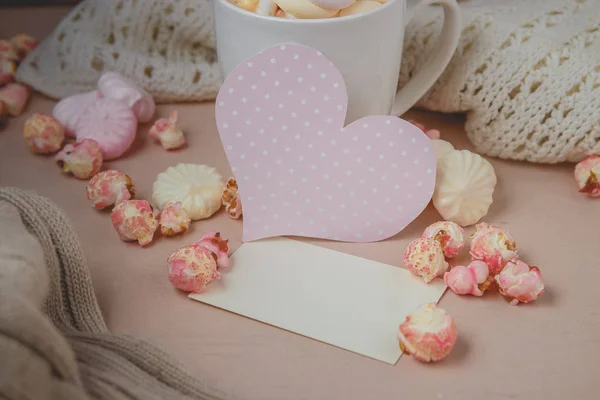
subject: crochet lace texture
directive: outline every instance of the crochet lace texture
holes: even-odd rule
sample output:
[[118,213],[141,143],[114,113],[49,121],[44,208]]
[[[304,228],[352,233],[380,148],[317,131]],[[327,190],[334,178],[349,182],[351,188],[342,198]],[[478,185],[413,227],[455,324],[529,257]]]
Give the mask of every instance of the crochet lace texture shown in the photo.
[[25,61],[19,68],[18,78],[51,97],[58,98],[94,89],[102,71],[115,71],[131,79],[148,90],[158,102],[210,100],[215,98],[221,82],[220,72],[217,63],[212,18],[212,4],[210,0],[86,0],[79,4],[57,27],[51,36],[44,41]]
[[[467,113],[466,129],[468,136],[479,152],[503,158],[543,163],[551,163],[580,160],[589,154],[600,153],[600,0],[544,0],[514,1],[474,0],[462,3],[464,29],[458,50],[442,77],[419,103],[419,107],[444,112]],[[400,85],[404,84],[434,50],[434,45],[441,28],[442,16],[440,10],[419,16],[408,27],[400,79]]]
[[[544,163],[582,160],[587,154],[600,153],[600,0],[461,0],[464,26],[458,50],[444,74],[417,105],[428,110],[467,113],[466,132],[478,151],[491,156]],[[95,88],[100,73],[110,69],[130,78],[151,92],[158,102],[207,100],[216,97],[222,79],[217,65],[213,30],[211,0],[86,0],[74,9],[45,41],[27,58],[18,71],[18,78],[51,97],[58,98]],[[442,25],[442,12],[432,6],[427,12],[420,13],[407,27],[399,86],[403,85],[425,62],[432,53]]]

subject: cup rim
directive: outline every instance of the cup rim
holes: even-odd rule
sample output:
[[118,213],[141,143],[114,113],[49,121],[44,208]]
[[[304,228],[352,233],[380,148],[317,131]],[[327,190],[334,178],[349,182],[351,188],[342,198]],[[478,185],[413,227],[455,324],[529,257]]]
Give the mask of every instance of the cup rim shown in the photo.
[[378,7],[367,12],[363,13],[340,17],[312,19],[297,19],[277,18],[270,16],[264,16],[246,10],[233,4],[227,0],[214,0],[215,2],[219,2],[235,12],[239,12],[247,17],[262,20],[266,23],[281,24],[302,24],[306,25],[325,24],[337,24],[370,17],[380,12],[382,12],[393,4],[400,1],[406,2],[406,0],[390,0]]

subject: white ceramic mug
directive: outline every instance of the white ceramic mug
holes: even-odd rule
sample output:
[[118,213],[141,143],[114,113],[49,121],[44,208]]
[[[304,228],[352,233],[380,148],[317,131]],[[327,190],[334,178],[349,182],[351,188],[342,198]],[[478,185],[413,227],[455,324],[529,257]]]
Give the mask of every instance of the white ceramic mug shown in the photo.
[[[440,76],[452,57],[458,43],[461,29],[459,8],[455,0],[422,0],[407,13],[405,0],[391,0],[369,12],[350,16],[325,19],[289,19],[260,16],[240,8],[224,0],[214,0],[214,15],[218,57],[222,72],[225,77],[241,62],[267,48],[284,43],[296,43],[312,47],[320,51],[332,61],[344,78],[349,98],[347,123],[368,115],[401,115],[416,103]],[[434,54],[397,94],[397,88],[403,45],[405,25],[421,8],[436,3],[442,5],[444,10],[444,25]]]

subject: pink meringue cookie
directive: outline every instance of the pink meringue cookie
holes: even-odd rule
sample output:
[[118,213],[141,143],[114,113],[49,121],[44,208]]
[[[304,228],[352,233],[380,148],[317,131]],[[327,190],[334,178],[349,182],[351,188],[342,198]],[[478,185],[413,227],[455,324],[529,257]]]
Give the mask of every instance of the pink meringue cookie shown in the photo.
[[508,231],[484,223],[476,224],[476,231],[471,237],[472,240],[470,253],[473,259],[483,261],[488,265],[491,275],[493,276],[499,273],[510,260],[518,259],[518,252],[516,243]]
[[168,272],[168,278],[170,282],[174,287],[187,292],[199,293],[203,292],[210,283],[216,279],[220,279],[221,275],[217,270],[217,263],[211,251],[206,248],[196,243],[184,247],[176,251],[169,256],[167,260]]
[[433,304],[426,304],[411,314],[407,316],[405,321],[399,327],[398,338],[400,345],[400,349],[405,353],[413,356],[418,360],[424,362],[434,362],[442,360],[450,353],[456,342],[458,334],[457,328],[453,319],[445,310]]
[[52,114],[65,128],[65,134],[68,136],[75,137],[75,131],[79,120],[82,114],[89,106],[93,104],[96,99],[103,97],[99,91],[92,91],[90,92],[82,93],[67,97],[58,102],[53,109]]
[[445,260],[443,251],[439,242],[433,239],[425,237],[421,237],[410,243],[405,252],[404,257],[404,264],[410,271],[419,276],[427,283],[431,282],[435,277],[442,276],[448,268],[448,264]]
[[464,229],[454,222],[448,221],[439,221],[426,228],[422,236],[431,238],[439,242],[444,252],[445,257],[452,258],[456,256],[461,252],[465,245],[464,234]]
[[154,233],[158,226],[158,222],[155,217],[151,206],[146,200],[126,200],[116,205],[113,209],[111,215],[111,219],[113,226],[123,241],[137,241],[142,247],[148,244],[152,241]]
[[577,164],[574,171],[574,175],[579,187],[579,192],[584,193],[591,197],[600,197],[600,155],[592,155]]
[[487,265],[482,261],[472,261],[467,267],[459,265],[455,266],[449,271],[444,274],[444,280],[448,287],[454,292],[461,295],[468,294],[476,296],[482,296],[483,294],[489,287],[492,282],[492,279],[489,275],[489,270]]
[[507,263],[503,270],[499,274],[495,276],[495,280],[498,287],[499,291],[505,298],[509,300],[511,305],[517,305],[519,302],[528,303],[535,300],[544,293],[544,282],[538,267],[534,266],[530,266],[521,261],[512,261]]
[[124,101],[132,110],[138,121],[142,123],[151,121],[155,111],[155,103],[151,95],[133,82],[114,72],[106,72],[100,78],[98,82],[98,88],[103,96],[111,99]]
[[102,150],[104,159],[109,160],[114,159],[122,155],[132,144],[135,138],[137,127],[137,121],[132,111],[124,102],[108,98],[97,98],[81,115],[76,127],[76,136],[78,141],[85,139],[93,139],[98,143]]
[[229,253],[228,240],[223,239],[219,232],[207,232],[201,239],[195,243],[211,251],[214,256],[217,263],[217,269],[223,269],[229,267]]
[[88,200],[92,200],[95,208],[100,210],[126,200],[132,199],[135,195],[135,188],[130,177],[121,171],[115,170],[107,170],[99,173],[90,180],[86,188],[86,192]]
[[87,179],[97,174],[101,168],[103,160],[102,156],[102,152],[97,142],[91,139],[85,139],[81,142],[73,144],[68,144],[56,155],[55,160],[59,168],[66,173],[72,173],[77,179]]

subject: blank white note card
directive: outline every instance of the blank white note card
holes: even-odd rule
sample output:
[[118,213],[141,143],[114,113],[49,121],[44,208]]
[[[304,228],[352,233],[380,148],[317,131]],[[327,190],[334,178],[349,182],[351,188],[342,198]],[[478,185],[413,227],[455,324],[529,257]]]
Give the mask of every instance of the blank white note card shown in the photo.
[[394,365],[401,355],[397,339],[397,328],[406,316],[423,304],[438,301],[446,288],[443,280],[437,279],[428,284],[405,269],[384,264],[285,238],[274,238],[244,244],[231,256],[232,270],[224,273],[221,279],[210,284],[204,293],[189,295],[192,299],[363,355]]

